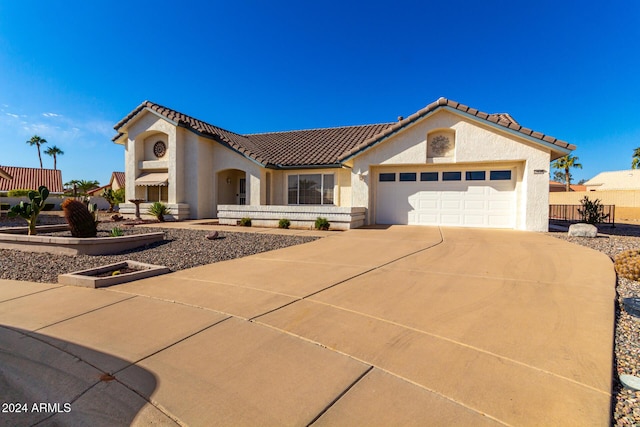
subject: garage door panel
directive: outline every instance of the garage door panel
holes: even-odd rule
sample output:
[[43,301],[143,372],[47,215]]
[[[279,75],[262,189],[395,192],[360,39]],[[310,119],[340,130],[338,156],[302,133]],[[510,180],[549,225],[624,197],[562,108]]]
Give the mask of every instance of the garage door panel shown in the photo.
[[486,209],[485,200],[465,200],[464,202],[464,206],[465,210],[484,210]]
[[[464,181],[465,172],[462,168],[463,181],[454,181],[378,182],[377,191],[376,222],[380,224],[403,224],[511,228],[515,227],[515,181],[490,181]],[[405,171],[416,173],[420,177],[420,170],[412,169]],[[441,178],[443,171],[438,171]],[[487,171],[486,177],[491,176]]]

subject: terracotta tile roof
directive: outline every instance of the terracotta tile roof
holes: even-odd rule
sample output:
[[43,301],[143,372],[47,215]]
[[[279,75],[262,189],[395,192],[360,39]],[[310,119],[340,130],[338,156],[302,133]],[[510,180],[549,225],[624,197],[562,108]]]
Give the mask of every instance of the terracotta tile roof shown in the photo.
[[214,139],[268,167],[301,167],[313,165],[338,165],[390,136],[416,121],[440,108],[450,108],[472,116],[479,120],[483,120],[566,150],[575,150],[574,146],[550,136],[523,127],[507,113],[488,114],[445,98],[440,98],[412,115],[397,122],[367,125],[242,135],[220,128],[146,100],[113,127],[119,132],[112,140],[117,141],[123,134],[122,129],[126,124],[143,110],[150,110],[172,121],[197,133]]
[[125,186],[125,172],[113,172],[111,181],[113,182],[113,181],[117,182],[117,183],[120,188],[124,188]]
[[5,166],[0,166],[4,170],[12,176],[12,180],[0,178],[0,191],[9,191],[15,189],[31,189],[36,190],[39,186],[44,185],[48,188],[51,193],[63,193],[64,190],[62,180],[62,175],[60,170],[33,168]]
[[0,170],[0,178],[8,180],[12,179],[13,177],[4,170],[1,167]]
[[119,131],[125,124],[143,110],[148,109],[155,112],[180,126],[186,127],[200,134],[213,138],[235,150],[261,163],[268,163],[268,154],[258,147],[250,140],[246,137],[226,130],[194,118],[187,115],[148,101],[146,100],[113,127],[119,132],[113,139],[115,141],[123,134]]
[[451,100],[444,98],[439,98],[438,100],[428,105],[424,108],[404,119],[394,124],[384,132],[364,142],[345,153],[340,158],[340,160],[345,160],[377,143],[381,140],[397,132],[406,126],[419,119],[433,112],[442,107],[448,107],[487,121],[545,142],[569,150],[575,150],[575,146],[567,143],[558,139],[532,130],[521,126],[509,115],[505,113],[492,114],[488,114]]
[[330,128],[256,134],[247,135],[247,137],[264,150],[269,152],[273,164],[282,167],[306,166],[315,165],[330,165],[339,164],[338,160],[343,153],[349,151],[354,145],[374,137],[390,127],[392,123],[380,124]]
[[[565,191],[567,186],[563,183],[556,181],[550,180],[549,182],[550,190],[553,191]],[[586,186],[584,185],[574,184],[570,184],[570,191],[578,192],[585,191],[586,191]]]

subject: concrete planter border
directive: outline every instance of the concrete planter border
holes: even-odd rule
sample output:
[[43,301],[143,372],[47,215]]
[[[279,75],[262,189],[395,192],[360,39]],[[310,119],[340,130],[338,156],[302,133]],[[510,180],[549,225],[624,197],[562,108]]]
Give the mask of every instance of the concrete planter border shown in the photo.
[[[170,272],[169,267],[148,264],[130,260],[125,261],[80,271],[64,274],[58,276],[58,284],[94,288],[106,287],[163,274]],[[97,277],[97,275],[117,270],[122,268],[126,268],[139,269],[137,271],[105,277]]]
[[127,236],[113,237],[80,238],[39,235],[32,236],[17,234],[8,234],[0,233],[0,249],[8,249],[34,252],[69,255],[105,255],[118,253],[164,240],[165,232],[155,232],[151,233],[137,234]]

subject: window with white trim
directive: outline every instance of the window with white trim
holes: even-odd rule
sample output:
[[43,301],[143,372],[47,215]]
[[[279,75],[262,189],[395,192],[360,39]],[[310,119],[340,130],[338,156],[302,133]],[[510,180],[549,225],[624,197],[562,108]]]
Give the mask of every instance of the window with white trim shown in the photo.
[[301,174],[299,175],[288,175],[288,204],[293,205],[299,204],[302,205],[330,205],[334,204],[334,174]]
[[162,186],[147,186],[147,202],[168,202],[168,185]]

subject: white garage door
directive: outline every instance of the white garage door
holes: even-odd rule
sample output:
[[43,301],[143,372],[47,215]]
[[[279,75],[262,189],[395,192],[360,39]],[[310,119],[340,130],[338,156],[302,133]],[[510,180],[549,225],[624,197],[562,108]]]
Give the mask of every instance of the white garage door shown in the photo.
[[516,211],[515,194],[515,177],[513,171],[509,169],[484,169],[433,171],[379,172],[377,181],[376,220],[377,224],[404,224],[460,226],[500,228],[514,228]]

